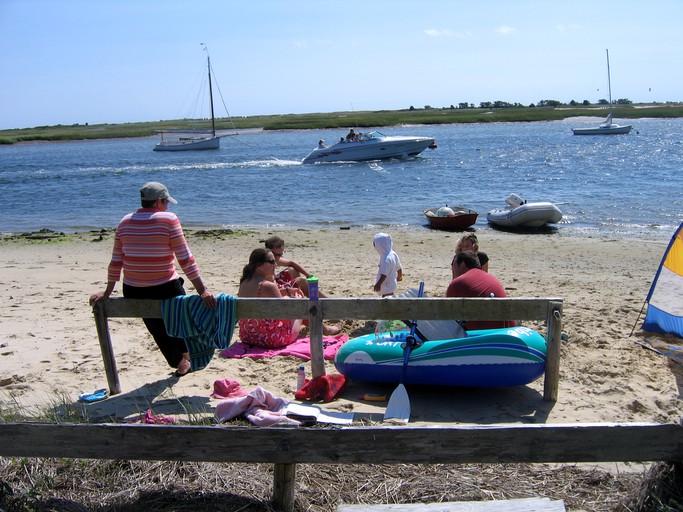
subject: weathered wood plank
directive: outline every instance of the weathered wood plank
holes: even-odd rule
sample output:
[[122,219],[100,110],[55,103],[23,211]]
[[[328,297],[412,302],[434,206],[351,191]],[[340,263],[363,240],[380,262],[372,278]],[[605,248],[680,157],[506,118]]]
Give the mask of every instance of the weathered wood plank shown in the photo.
[[111,394],[120,394],[121,388],[109,330],[108,321],[104,307],[95,307],[93,310],[100,348],[108,383],[108,386]]
[[563,500],[551,500],[547,498],[520,498],[522,499],[478,501],[407,504],[349,505],[343,504],[338,506],[337,512],[441,512],[566,512]]
[[[349,318],[366,320],[393,319],[427,319],[432,320],[450,318],[466,320],[546,320],[548,316],[548,305],[550,301],[562,303],[562,299],[550,298],[482,298],[420,298],[396,299],[368,298],[360,299],[350,298],[338,299],[327,298],[319,300],[322,318],[343,319]],[[304,299],[291,299],[246,298],[237,300],[237,318],[308,318],[309,301]],[[102,302],[107,317],[138,317],[161,318],[160,301],[111,298]]]
[[556,402],[558,398],[559,388],[560,366],[561,337],[562,321],[562,302],[558,301],[551,301],[548,308],[547,331],[547,348],[544,381],[544,400],[549,401]]
[[276,428],[97,424],[64,424],[0,423],[0,456],[59,457],[109,459],[174,460],[226,462],[269,462],[277,464],[316,463],[490,463],[668,461],[683,460],[683,426],[671,424],[631,424],[417,427]]
[[474,320],[547,320],[549,301],[562,301],[562,299],[534,298],[431,298],[381,299],[322,299],[325,318],[388,319],[438,320],[443,319]]
[[315,378],[325,375],[325,368],[323,344],[323,316],[321,308],[320,300],[310,300],[309,304],[307,317],[309,321],[309,332],[311,359],[311,365],[312,377]]
[[296,468],[296,464],[274,464],[274,480],[272,498],[273,503],[277,509],[287,512],[293,510],[295,488]]

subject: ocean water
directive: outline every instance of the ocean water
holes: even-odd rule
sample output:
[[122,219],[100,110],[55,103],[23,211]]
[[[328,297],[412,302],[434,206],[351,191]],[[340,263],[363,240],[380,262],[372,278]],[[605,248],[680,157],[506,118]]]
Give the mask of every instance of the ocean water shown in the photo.
[[0,147],[0,233],[47,229],[70,232],[115,226],[123,215],[139,207],[139,188],[145,181],[162,181],[180,203],[171,207],[186,228],[274,226],[289,227],[391,227],[397,229],[427,229],[423,209],[445,205],[463,205],[480,212],[475,230],[493,229],[486,222],[486,211],[502,206],[512,191],[529,201],[556,202],[565,216],[555,231],[567,235],[590,235],[667,240],[683,218],[683,119],[661,120],[635,119],[633,132],[624,136],[573,136],[570,130],[585,121],[419,126],[378,129],[388,135],[406,134],[435,137],[438,147],[410,160],[302,165],[301,161],[321,137],[331,143],[345,134],[347,130],[315,130],[243,133],[223,140],[219,151],[153,152],[156,138],[25,144]]

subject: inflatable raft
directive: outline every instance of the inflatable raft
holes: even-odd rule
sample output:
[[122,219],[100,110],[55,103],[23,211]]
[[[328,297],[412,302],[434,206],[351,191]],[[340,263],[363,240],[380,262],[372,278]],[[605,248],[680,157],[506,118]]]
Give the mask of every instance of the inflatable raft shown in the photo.
[[[405,383],[425,385],[482,387],[504,387],[524,385],[534,381],[544,373],[547,347],[545,338],[534,330],[524,327],[470,331],[467,337],[454,339],[429,341],[414,349],[410,355]],[[404,359],[404,345],[408,330],[377,336],[373,333],[350,340],[341,347],[335,358],[335,368],[348,379],[355,380],[399,384]]]

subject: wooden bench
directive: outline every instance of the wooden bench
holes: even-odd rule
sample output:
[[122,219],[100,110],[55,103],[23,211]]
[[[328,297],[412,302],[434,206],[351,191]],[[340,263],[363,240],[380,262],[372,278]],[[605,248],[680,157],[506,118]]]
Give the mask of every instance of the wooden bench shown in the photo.
[[[350,319],[369,320],[410,318],[416,320],[437,320],[445,318],[467,320],[530,320],[546,322],[548,346],[543,396],[545,400],[556,402],[558,396],[561,329],[562,321],[562,299],[552,298],[485,299],[465,298],[395,298],[387,299],[334,299],[328,298],[317,300],[237,299],[237,318],[308,318],[311,343],[311,368],[313,378],[325,374],[322,339],[322,325],[324,319]],[[161,300],[133,300],[121,298],[111,298],[98,304],[93,310],[110,394],[119,394],[121,390],[108,323],[109,318],[136,317],[161,318]],[[295,463],[300,461],[283,461],[271,454],[266,460],[275,464],[273,501],[286,511],[293,507]],[[386,456],[374,460],[389,462]],[[394,462],[406,462],[403,457]]]
[[[130,460],[175,460],[217,462],[274,463],[273,505],[282,510],[293,511],[296,468],[297,463],[370,464],[544,463],[683,461],[683,426],[671,424],[652,424],[490,425],[460,426],[456,425],[348,427],[307,429],[278,427],[264,428],[233,426],[180,426],[125,424],[64,424],[0,423],[0,456],[88,458]],[[544,387],[544,400],[557,401],[558,392],[562,299],[322,299],[318,301],[265,299],[238,299],[238,318],[300,318],[308,316],[310,320],[314,376],[325,374],[322,353],[322,318],[388,319],[405,318],[429,320],[452,318],[471,320],[534,320],[547,322],[548,351]],[[108,318],[161,316],[160,301],[117,299],[104,300],[94,311],[109,386],[112,394],[121,392],[108,325]]]
[[[329,298],[312,301],[301,299],[296,300],[260,299],[237,299],[237,318],[308,318],[311,343],[311,368],[313,377],[325,375],[322,336],[322,324],[324,319],[354,319],[367,320],[394,319],[435,320],[456,318],[462,320],[528,320],[545,322],[547,326],[546,338],[548,342],[544,386],[544,400],[557,401],[559,382],[560,349],[562,321],[562,299],[552,298],[435,298],[333,299]],[[120,298],[111,298],[97,304],[93,310],[110,394],[119,394],[121,390],[108,323],[108,318],[161,318],[161,300],[135,300]]]
[[[672,429],[655,429],[650,435],[622,427],[623,436],[615,435],[612,429],[586,432],[577,427],[444,427],[382,427],[319,429],[179,426],[100,424],[57,425],[18,423],[0,425],[0,456],[15,456],[237,462],[269,462],[274,464],[273,503],[281,510],[292,511],[294,503],[296,463],[448,463],[469,462],[620,461],[625,436],[633,446],[646,447],[655,433],[671,438]],[[311,370],[314,377],[325,374],[322,340],[323,319],[354,319],[367,320],[390,319],[438,320],[448,318],[467,320],[530,320],[546,322],[548,346],[543,396],[545,400],[556,401],[558,395],[562,305],[562,299],[494,299],[425,298],[285,300],[260,299],[237,299],[237,318],[308,318],[311,342]],[[93,310],[110,394],[119,394],[121,390],[108,322],[110,318],[161,318],[161,301],[111,298],[97,304]],[[670,456],[670,445],[664,450],[657,442],[654,459]],[[645,454],[649,458],[653,453],[646,450],[635,455],[638,460]],[[607,438],[597,444],[588,440]],[[567,449],[567,438],[573,449]]]

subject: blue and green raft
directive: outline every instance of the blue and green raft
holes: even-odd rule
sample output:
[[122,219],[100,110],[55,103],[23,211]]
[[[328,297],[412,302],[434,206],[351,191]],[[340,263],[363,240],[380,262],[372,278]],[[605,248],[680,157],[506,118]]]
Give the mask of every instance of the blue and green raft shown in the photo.
[[[491,387],[505,387],[525,385],[537,379],[544,373],[547,347],[546,339],[534,330],[523,327],[469,331],[464,338],[428,341],[413,349],[408,363],[405,384],[445,386]],[[404,360],[404,343],[410,331],[401,330],[374,333],[352,339],[342,346],[335,358],[335,368],[348,379],[354,380],[395,384],[399,383]]]

